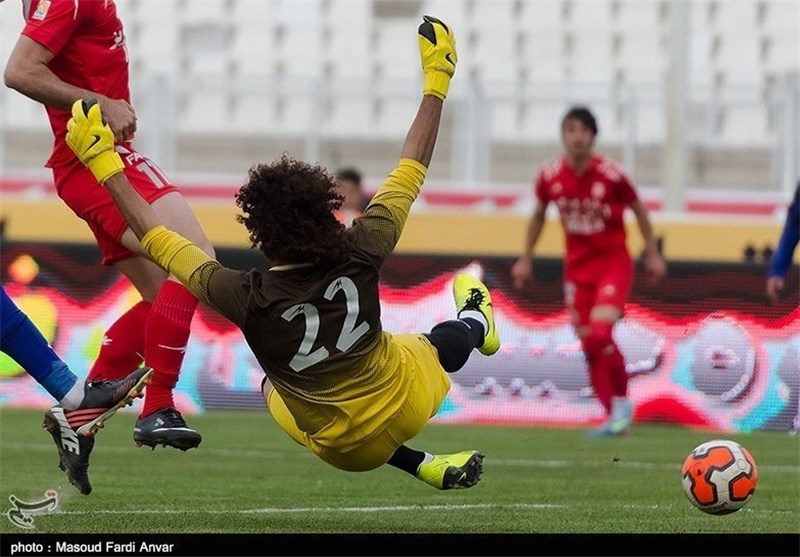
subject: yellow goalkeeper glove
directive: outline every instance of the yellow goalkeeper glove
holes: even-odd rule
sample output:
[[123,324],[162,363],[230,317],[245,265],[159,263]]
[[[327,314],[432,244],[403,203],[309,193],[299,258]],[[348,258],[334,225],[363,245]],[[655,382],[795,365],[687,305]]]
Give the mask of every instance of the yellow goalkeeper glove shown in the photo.
[[99,182],[103,184],[110,178],[124,169],[123,161],[115,149],[114,133],[104,119],[99,105],[95,99],[90,99],[86,101],[79,99],[72,105],[72,116],[67,125],[66,142],[75,153],[80,161],[91,171]]
[[430,16],[423,16],[424,21],[419,27],[419,45],[424,76],[423,95],[433,95],[443,100],[446,98],[451,78],[454,74],[457,61],[457,55],[455,45],[455,38],[451,28],[438,19]]

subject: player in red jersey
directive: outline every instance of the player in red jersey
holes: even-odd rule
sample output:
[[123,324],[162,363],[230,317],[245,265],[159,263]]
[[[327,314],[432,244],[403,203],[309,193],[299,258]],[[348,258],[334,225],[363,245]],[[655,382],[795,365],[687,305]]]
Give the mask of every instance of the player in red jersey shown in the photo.
[[562,119],[562,139],[565,149],[563,156],[544,165],[539,172],[535,188],[537,204],[528,226],[525,250],[511,270],[515,288],[522,289],[532,281],[534,249],[545,223],[546,208],[551,201],[558,207],[566,238],[566,254],[564,260],[564,287],[565,301],[588,363],[591,382],[597,397],[605,408],[608,418],[593,434],[598,435],[613,435],[626,432],[630,426],[633,408],[628,396],[627,375],[623,358],[612,336],[614,324],[622,317],[632,282],[633,264],[627,249],[623,216],[626,208],[632,209],[645,242],[644,268],[651,282],[659,281],[666,273],[666,264],[659,252],[648,215],[631,182],[617,163],[592,152],[598,129],[594,115],[585,107],[574,107]]
[[[118,319],[106,333],[100,354],[89,373],[88,380],[120,379],[145,362],[154,369],[153,381],[147,388],[142,413],[134,428],[134,440],[141,445],[168,445],[184,450],[198,446],[201,434],[189,428],[175,407],[172,391],[177,381],[189,336],[191,320],[197,305],[194,295],[150,260],[105,189],[98,187],[96,179],[77,159],[64,140],[71,107],[75,100],[91,96],[98,99],[116,140],[116,148],[125,163],[125,174],[143,197],[165,221],[198,244],[209,255],[214,256],[214,250],[182,196],[152,161],[137,152],[131,143],[136,129],[136,114],[130,103],[128,58],[123,28],[113,0],[22,0],[26,24],[8,62],[4,76],[6,85],[45,105],[54,136],[54,148],[46,166],[52,169],[57,193],[73,211],[87,223],[96,238],[105,265],[113,265],[128,278],[142,295],[142,300]],[[65,412],[72,428],[90,436],[103,424],[87,412],[75,416]],[[81,466],[88,466],[88,454],[86,450]],[[68,449],[59,446],[60,453]]]

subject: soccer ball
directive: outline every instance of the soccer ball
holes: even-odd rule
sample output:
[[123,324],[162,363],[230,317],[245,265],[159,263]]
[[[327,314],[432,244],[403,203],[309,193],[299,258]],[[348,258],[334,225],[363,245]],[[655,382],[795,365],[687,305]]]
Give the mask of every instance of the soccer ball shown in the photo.
[[741,508],[755,492],[757,481],[757,468],[754,460],[748,451],[736,442],[728,440],[712,440],[699,445],[687,457],[682,468],[682,482],[685,493],[693,505],[702,511],[710,514],[719,515],[729,514]]

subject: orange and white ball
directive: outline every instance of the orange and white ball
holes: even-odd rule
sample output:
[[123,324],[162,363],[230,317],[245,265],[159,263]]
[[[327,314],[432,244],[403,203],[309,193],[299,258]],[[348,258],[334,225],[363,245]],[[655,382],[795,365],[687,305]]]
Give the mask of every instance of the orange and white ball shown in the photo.
[[718,515],[729,514],[741,508],[752,496],[756,489],[758,473],[755,461],[748,451],[736,442],[728,440],[712,440],[699,445],[687,457],[682,468],[682,482],[685,493],[694,506],[706,513]]

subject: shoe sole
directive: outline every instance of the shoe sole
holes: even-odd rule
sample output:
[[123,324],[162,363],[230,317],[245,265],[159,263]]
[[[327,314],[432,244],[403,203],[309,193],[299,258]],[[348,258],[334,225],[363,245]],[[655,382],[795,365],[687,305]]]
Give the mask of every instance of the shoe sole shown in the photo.
[[160,445],[164,447],[170,446],[185,452],[190,449],[198,447],[202,440],[202,438],[198,432],[193,435],[182,434],[176,435],[167,433],[153,437],[149,437],[142,435],[138,435],[134,430],[134,440],[137,447],[148,446],[153,450]]
[[597,438],[620,437],[626,436],[629,434],[630,428],[628,428],[618,431],[614,431],[610,429],[598,430],[591,430],[586,434],[590,438]]
[[139,395],[147,384],[149,384],[153,374],[153,370],[151,369],[145,373],[120,401],[114,406],[110,408],[93,420],[83,425],[77,429],[77,435],[90,436],[95,434],[97,430],[104,426],[104,422],[113,416],[122,407],[131,405]]
[[471,456],[465,464],[460,467],[451,467],[445,472],[444,483],[444,489],[460,489],[472,487],[480,481],[483,471],[483,461],[485,454],[478,452]]
[[60,438],[60,426],[57,420],[46,413],[43,428],[51,434],[56,444],[59,456],[59,468],[67,474],[68,481],[84,495],[89,495],[92,490],[91,484],[81,485],[81,482],[75,478],[73,470],[64,454],[64,450],[61,445]]

